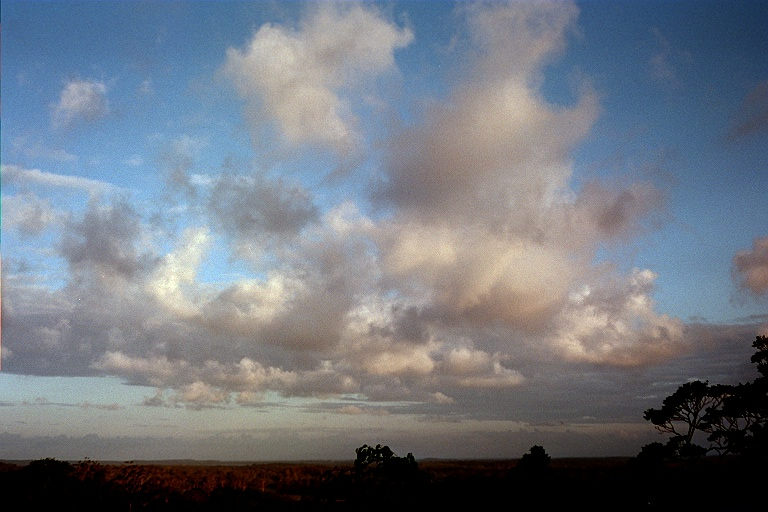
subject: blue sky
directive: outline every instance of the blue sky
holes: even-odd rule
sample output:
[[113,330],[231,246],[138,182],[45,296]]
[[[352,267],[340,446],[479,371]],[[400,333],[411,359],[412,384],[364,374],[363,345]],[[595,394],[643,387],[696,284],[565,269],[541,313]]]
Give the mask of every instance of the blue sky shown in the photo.
[[265,459],[346,458],[361,443],[382,442],[420,457],[518,456],[536,442],[556,456],[633,454],[656,436],[641,414],[689,378],[734,382],[751,378],[750,343],[768,328],[768,44],[765,2],[197,2],[6,2],[2,6],[2,372],[0,376],[0,457]]

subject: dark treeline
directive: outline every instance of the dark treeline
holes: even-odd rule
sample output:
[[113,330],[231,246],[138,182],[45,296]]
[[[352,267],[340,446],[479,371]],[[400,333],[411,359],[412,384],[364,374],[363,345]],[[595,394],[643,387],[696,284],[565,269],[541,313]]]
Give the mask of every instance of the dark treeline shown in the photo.
[[0,488],[4,510],[153,511],[362,510],[432,510],[438,507],[488,510],[501,504],[510,509],[567,510],[712,510],[757,510],[763,502],[764,463],[738,456],[723,456],[649,464],[639,458],[570,459],[544,460],[532,449],[529,457],[514,461],[426,461],[402,471],[357,470],[353,464],[259,464],[247,466],[213,466],[109,465],[88,461],[73,464],[49,459],[34,461],[26,466],[0,465]]

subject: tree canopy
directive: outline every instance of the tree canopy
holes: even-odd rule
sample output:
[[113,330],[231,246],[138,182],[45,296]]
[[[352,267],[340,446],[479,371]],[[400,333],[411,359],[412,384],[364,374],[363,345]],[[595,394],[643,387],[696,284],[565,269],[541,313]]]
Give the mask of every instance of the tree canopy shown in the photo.
[[[750,361],[756,363],[759,375],[754,381],[735,385],[716,384],[711,386],[708,382],[694,381],[683,384],[671,395],[665,398],[660,409],[647,409],[644,413],[644,418],[652,423],[659,432],[672,435],[662,449],[658,442],[645,446],[641,454],[663,454],[673,456],[694,456],[713,451],[719,454],[768,454],[768,336],[758,336],[752,345],[756,350]],[[696,445],[694,438],[705,438],[710,443],[707,447]]]
[[378,444],[374,447],[364,444],[355,450],[356,456],[354,464],[356,470],[361,471],[367,468],[372,467],[382,472],[403,471],[416,470],[418,466],[416,461],[412,453],[408,453],[405,457],[398,457],[389,447]]

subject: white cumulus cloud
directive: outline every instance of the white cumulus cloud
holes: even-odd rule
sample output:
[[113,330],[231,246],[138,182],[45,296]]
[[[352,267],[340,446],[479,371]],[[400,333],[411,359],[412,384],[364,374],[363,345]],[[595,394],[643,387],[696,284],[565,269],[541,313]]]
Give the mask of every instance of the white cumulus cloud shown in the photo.
[[92,121],[104,117],[109,111],[109,103],[107,97],[107,87],[102,81],[76,80],[67,83],[61,92],[59,101],[54,107],[52,120],[54,127],[61,128],[69,125],[78,119]]
[[295,29],[269,24],[262,25],[244,49],[230,48],[227,53],[226,72],[247,104],[247,116],[254,127],[260,127],[265,116],[273,122],[284,140],[291,145],[307,143],[328,147],[340,153],[349,152],[359,139],[350,105],[341,91],[349,81],[377,75],[394,67],[394,51],[410,42],[413,36],[408,29],[400,29],[384,19],[374,8],[357,4],[322,3]]

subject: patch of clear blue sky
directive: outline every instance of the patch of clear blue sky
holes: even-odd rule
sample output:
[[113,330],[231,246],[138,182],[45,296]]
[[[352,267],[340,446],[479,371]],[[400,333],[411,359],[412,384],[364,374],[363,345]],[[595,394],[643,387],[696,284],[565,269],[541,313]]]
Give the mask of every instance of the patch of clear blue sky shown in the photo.
[[[555,102],[568,97],[565,77],[572,68],[587,77],[600,95],[601,114],[589,139],[577,150],[575,184],[587,179],[624,173],[629,179],[650,179],[667,192],[669,215],[661,229],[639,239],[634,250],[623,249],[623,267],[639,266],[653,269],[659,276],[655,296],[660,310],[684,318],[703,317],[713,321],[728,321],[745,313],[765,314],[765,301],[733,300],[736,295],[731,276],[731,258],[736,251],[750,248],[753,238],[768,233],[768,205],[764,204],[768,186],[768,149],[762,136],[727,139],[746,94],[768,77],[768,40],[765,29],[768,18],[768,5],[764,2],[662,1],[634,2],[580,1],[579,36],[572,39],[564,58],[551,68],[545,90]],[[654,72],[653,58],[662,60],[669,74]],[[608,260],[617,255],[608,248],[604,254]]]

